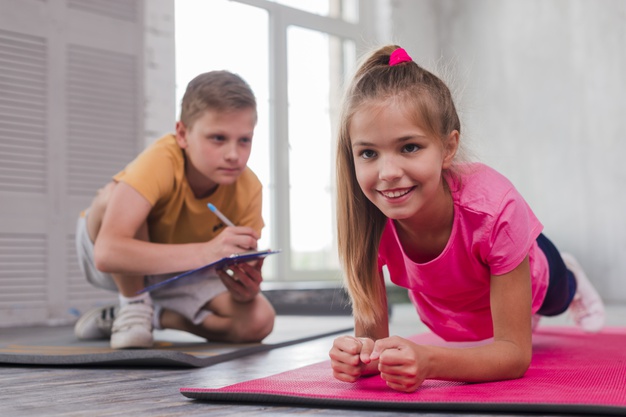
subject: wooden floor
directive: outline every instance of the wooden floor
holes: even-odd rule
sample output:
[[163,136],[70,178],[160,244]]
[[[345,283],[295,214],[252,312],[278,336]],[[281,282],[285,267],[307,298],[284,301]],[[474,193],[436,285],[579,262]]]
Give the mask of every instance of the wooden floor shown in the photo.
[[[0,366],[0,416],[132,416],[263,416],[300,415],[331,416],[390,416],[395,415],[450,416],[455,415],[478,416],[474,414],[380,412],[365,410],[320,409],[212,404],[188,399],[179,393],[179,387],[199,387],[216,388],[250,379],[263,377],[325,360],[334,336],[297,345],[278,349],[199,369],[145,369]],[[407,336],[425,331],[424,326],[417,320],[413,307],[403,304],[394,306],[391,326],[392,334]],[[626,325],[626,306],[609,306],[609,325]],[[545,324],[569,324],[563,316],[555,319],[543,320]],[[319,320],[334,320],[327,316]]]

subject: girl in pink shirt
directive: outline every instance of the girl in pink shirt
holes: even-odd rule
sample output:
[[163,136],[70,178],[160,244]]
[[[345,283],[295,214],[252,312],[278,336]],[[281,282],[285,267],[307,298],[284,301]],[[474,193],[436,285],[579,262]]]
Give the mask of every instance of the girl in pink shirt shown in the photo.
[[[586,331],[599,331],[604,322],[604,306],[573,256],[560,253],[542,233],[542,226],[526,202],[509,181],[494,170],[482,164],[458,162],[460,123],[449,89],[441,80],[415,63],[403,49],[392,44],[373,52],[357,70],[345,98],[338,141],[337,163],[338,207],[337,216],[339,252],[353,306],[356,335],[336,338],[330,353],[334,376],[341,381],[355,382],[360,376],[379,372],[389,387],[400,391],[413,392],[426,378],[473,382],[520,378],[529,366],[532,352],[531,333],[540,316],[558,315],[569,308],[577,324]],[[487,341],[474,347],[464,349],[419,345],[399,337],[389,337],[387,310],[383,273],[385,265],[393,283],[408,289],[409,296],[423,322],[436,334],[449,341]]]

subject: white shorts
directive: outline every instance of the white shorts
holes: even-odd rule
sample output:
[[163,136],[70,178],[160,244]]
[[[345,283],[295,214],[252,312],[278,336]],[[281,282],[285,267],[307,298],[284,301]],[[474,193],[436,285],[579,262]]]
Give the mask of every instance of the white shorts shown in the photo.
[[[212,312],[204,308],[206,304],[218,295],[228,290],[215,273],[210,273],[200,280],[192,279],[185,281],[184,285],[171,285],[156,289],[150,293],[152,300],[156,306],[177,312],[191,321],[195,324],[200,324]],[[88,281],[96,287],[112,291],[119,292],[111,275],[97,270],[94,261],[94,245],[89,236],[86,224],[88,212],[84,216],[80,216],[77,222],[76,237],[76,246],[80,268]],[[151,285],[177,275],[177,273],[158,275],[147,275],[144,282],[145,286]]]

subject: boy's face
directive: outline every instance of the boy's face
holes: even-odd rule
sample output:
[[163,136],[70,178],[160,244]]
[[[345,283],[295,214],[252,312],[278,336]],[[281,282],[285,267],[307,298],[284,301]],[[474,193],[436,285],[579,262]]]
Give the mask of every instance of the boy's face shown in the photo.
[[208,110],[187,128],[179,121],[176,126],[176,135],[179,146],[186,151],[187,162],[186,171],[187,179],[197,197],[202,197],[213,191],[218,184],[233,184],[246,167],[250,155],[253,135],[256,122],[256,111],[252,108],[223,112]]

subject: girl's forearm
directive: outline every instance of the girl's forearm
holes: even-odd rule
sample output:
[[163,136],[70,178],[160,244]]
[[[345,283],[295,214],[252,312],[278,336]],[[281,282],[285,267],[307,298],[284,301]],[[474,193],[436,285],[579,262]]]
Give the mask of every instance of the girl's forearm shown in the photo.
[[468,348],[452,348],[429,346],[423,346],[423,353],[427,369],[426,378],[431,379],[471,382],[484,382],[519,378],[524,375],[530,364],[531,351],[508,341],[495,341],[487,345]]

